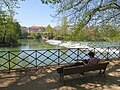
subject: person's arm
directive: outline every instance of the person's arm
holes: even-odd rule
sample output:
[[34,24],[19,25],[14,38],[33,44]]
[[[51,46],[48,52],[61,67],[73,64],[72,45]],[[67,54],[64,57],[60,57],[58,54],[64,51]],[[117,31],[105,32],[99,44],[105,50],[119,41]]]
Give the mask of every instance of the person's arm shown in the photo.
[[86,64],[88,63],[90,59],[86,59],[88,60],[84,60],[83,63],[84,65],[88,65]]
[[87,63],[86,64],[83,60],[83,64],[86,65]]

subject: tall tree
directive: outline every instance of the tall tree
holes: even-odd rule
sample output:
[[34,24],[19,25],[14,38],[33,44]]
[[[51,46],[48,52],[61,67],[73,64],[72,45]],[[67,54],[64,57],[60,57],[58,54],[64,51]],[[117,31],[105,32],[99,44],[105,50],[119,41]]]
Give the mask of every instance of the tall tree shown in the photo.
[[68,32],[67,31],[68,26],[67,17],[63,17],[62,20],[62,27],[61,27],[64,33]]
[[62,17],[62,18],[61,31],[61,35],[64,40],[67,35],[68,30],[68,26],[67,17]]
[[14,15],[14,8],[18,8],[17,3],[18,5],[18,0],[0,0],[0,42],[3,44],[9,45],[13,45],[17,44],[18,36],[19,36],[21,31],[20,28],[20,24],[13,19]]
[[52,32],[52,26],[51,28],[50,23],[46,28],[47,32]]
[[105,23],[113,24],[112,23],[113,21],[114,25],[119,26],[120,26],[120,0],[61,0],[61,2],[59,4],[55,5],[55,7],[57,10],[57,12],[55,16],[60,16],[58,17],[62,16],[63,13],[68,17],[69,21],[69,22],[73,23],[80,22],[80,26],[81,25],[83,26],[88,24],[89,25],[94,25],[92,24],[98,25],[99,23],[99,25],[104,22]]
[[[97,25],[102,23],[102,22],[106,23],[110,23],[110,25],[112,21],[114,25],[119,26],[120,26],[120,0],[40,0],[42,3],[47,4],[54,4],[57,9],[57,15],[60,16],[64,13],[68,18],[71,23],[81,22],[80,23],[80,25],[84,25],[89,24],[89,25],[93,24],[97,24]],[[16,4],[19,4],[19,1],[25,1],[23,0],[1,0],[0,2],[0,6],[4,6],[8,7],[9,10],[14,9],[12,8],[19,6]]]

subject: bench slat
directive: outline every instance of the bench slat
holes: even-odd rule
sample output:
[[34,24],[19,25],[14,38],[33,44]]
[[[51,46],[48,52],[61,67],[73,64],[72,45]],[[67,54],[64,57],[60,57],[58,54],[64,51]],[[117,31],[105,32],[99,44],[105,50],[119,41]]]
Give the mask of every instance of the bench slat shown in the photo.
[[79,73],[88,72],[89,71],[100,70],[100,74],[102,69],[104,70],[103,73],[105,75],[106,68],[109,63],[110,62],[103,62],[105,63],[101,63],[90,65],[76,66],[71,66],[73,67],[69,66],[71,67],[65,67],[63,68],[63,72],[58,73],[60,74],[60,82],[61,80],[63,84],[64,82],[64,76],[67,75]]
[[100,64],[88,65],[80,66],[68,67],[63,69],[63,73],[64,75],[68,75],[73,74],[86,72],[91,71],[97,70],[106,69],[106,67],[108,63],[98,63]]

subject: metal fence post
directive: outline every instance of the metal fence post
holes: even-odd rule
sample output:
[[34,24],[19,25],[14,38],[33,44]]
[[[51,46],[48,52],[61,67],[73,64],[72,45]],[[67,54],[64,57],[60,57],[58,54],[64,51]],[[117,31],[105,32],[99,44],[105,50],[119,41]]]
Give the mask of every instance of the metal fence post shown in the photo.
[[[13,51],[0,51],[1,52],[6,53],[2,55],[1,54],[0,59],[6,60],[4,61],[6,62],[1,64],[3,65],[0,65],[0,69],[4,70],[4,68],[8,70],[6,71],[10,71],[9,72],[13,69],[16,69],[16,66],[19,66],[20,68],[27,67],[29,65],[35,66],[33,67],[37,69],[40,65],[41,63],[46,65],[47,67],[47,62],[44,62],[46,59],[43,61],[42,61],[39,63],[40,60],[38,59],[41,58],[43,56],[47,57],[45,58],[50,58],[45,55],[46,53],[47,52],[42,53],[38,52],[41,50],[32,50],[32,53],[26,53],[25,50],[21,52],[17,54],[14,54]],[[100,50],[95,48],[90,49],[86,48],[88,49],[85,49],[85,52],[81,51],[80,52],[81,48],[76,48],[74,53],[70,54],[72,55],[75,54],[75,59],[77,59],[76,61],[78,62],[79,59],[81,59],[81,52],[82,54],[86,54],[86,50],[88,53],[88,51],[92,51],[98,53],[96,54],[100,53],[100,57],[102,55],[104,56],[103,59],[110,60],[111,58],[112,57],[116,57],[117,56],[113,56],[111,55],[115,55],[113,54],[117,55],[118,60],[119,58],[120,60],[120,45],[118,48],[117,46],[117,50],[116,48],[114,52],[114,48],[108,47],[104,48],[106,49],[102,48],[99,49],[103,49],[102,51],[98,51]],[[68,50],[66,50],[63,54],[64,49],[55,49],[56,51],[55,53],[51,53],[53,54],[50,56],[55,55],[55,59],[57,63],[54,64],[58,64],[58,66],[63,63],[65,62],[62,62],[63,59],[61,55],[70,56],[66,54]],[[28,60],[27,62],[27,60],[23,61],[21,60],[27,59],[27,57],[29,61],[29,59],[29,57],[31,57],[33,61],[30,62],[30,64]],[[20,62],[14,62],[14,58],[16,61],[16,58],[20,59]],[[24,53],[27,55],[24,56],[20,56]],[[66,63],[72,63],[68,61],[68,62],[66,61]],[[25,65],[21,63],[25,62]],[[68,58],[67,56],[66,60]],[[84,57],[82,58],[83,60],[84,58]],[[3,68],[3,69],[1,68],[2,66]],[[109,52],[111,51],[112,53]],[[6,65],[7,63],[7,67]],[[69,50],[70,52],[70,49]]]
[[77,62],[79,62],[79,47],[77,50]]
[[118,51],[119,49],[119,54],[118,58],[120,59],[120,47],[117,48],[119,48]]
[[97,48],[94,48],[94,54],[96,49]]
[[108,51],[107,52],[107,60],[109,60],[109,47],[107,47]]
[[60,65],[60,49],[58,49],[58,65]]
[[38,66],[37,65],[37,50],[35,50],[35,54],[36,66],[36,70]]
[[10,66],[10,51],[8,51],[8,63],[9,73],[11,69]]

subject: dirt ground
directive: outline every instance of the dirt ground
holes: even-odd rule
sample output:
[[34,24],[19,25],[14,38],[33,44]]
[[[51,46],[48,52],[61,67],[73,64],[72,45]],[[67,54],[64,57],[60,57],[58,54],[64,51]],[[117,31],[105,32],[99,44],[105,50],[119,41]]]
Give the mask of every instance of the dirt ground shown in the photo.
[[65,77],[65,85],[63,86],[59,81],[59,76],[56,71],[56,68],[58,67],[51,67],[51,70],[49,69],[44,68],[36,70],[30,70],[19,72],[4,73],[0,73],[0,90],[120,90],[120,60],[110,60],[106,72],[106,78],[102,75],[98,74],[98,71],[93,72],[87,72],[83,75],[77,74],[73,75],[69,75]]

